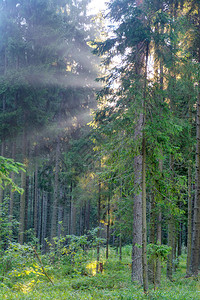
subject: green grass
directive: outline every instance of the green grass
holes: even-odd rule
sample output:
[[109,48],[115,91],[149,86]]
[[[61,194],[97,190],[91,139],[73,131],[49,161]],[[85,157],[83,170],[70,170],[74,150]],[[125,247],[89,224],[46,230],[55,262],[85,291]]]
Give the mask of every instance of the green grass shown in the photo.
[[[7,299],[11,300],[16,299],[24,300],[25,299],[34,300],[71,299],[124,299],[128,300],[143,299],[158,299],[173,300],[177,299],[182,300],[196,300],[200,299],[200,282],[192,278],[185,278],[186,269],[185,266],[186,257],[182,256],[177,270],[173,277],[174,281],[170,282],[165,275],[165,266],[163,266],[161,287],[154,292],[152,284],[150,286],[148,295],[144,295],[142,288],[138,285],[131,283],[131,271],[128,263],[130,263],[130,247],[124,247],[124,257],[121,264],[113,249],[111,253],[112,258],[105,262],[105,254],[102,250],[102,259],[104,262],[104,270],[103,274],[98,274],[94,276],[86,274],[82,275],[77,272],[70,273],[69,266],[62,265],[58,265],[53,268],[47,268],[50,275],[54,282],[54,287],[44,276],[38,277],[38,282],[31,283],[34,277],[34,274],[17,279],[11,284],[6,284],[6,280],[2,283],[0,283],[0,300]],[[94,252],[90,257],[87,263],[91,262],[90,260],[94,259]]]

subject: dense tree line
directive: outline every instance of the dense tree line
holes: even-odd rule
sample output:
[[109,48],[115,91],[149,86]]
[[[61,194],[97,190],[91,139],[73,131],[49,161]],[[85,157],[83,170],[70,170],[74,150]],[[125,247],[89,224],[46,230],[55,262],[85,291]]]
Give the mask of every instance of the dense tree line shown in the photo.
[[[101,36],[87,12],[88,1],[52,1],[48,0],[28,1],[5,1],[0,6],[1,19],[0,78],[1,122],[0,135],[2,156],[11,157],[26,164],[26,172],[21,173],[21,185],[24,190],[20,197],[8,188],[1,189],[0,202],[4,218],[9,217],[9,235],[1,234],[2,247],[6,247],[9,240],[18,240],[21,244],[31,239],[30,232],[35,236],[43,251],[47,251],[46,237],[54,244],[57,236],[81,235],[98,226],[97,237],[102,227],[106,238],[106,259],[109,255],[109,244],[119,248],[119,257],[122,258],[121,246],[132,242],[132,280],[143,284],[145,293],[148,289],[148,280],[159,286],[161,278],[161,260],[167,252],[167,276],[171,281],[183,247],[187,247],[187,276],[198,275],[199,262],[200,224],[199,208],[200,204],[200,111],[199,76],[200,48],[199,34],[200,18],[200,1],[111,0],[108,5],[106,18],[112,21],[112,30]],[[103,88],[99,89],[96,81],[98,56],[102,57],[101,74],[98,80],[103,82]],[[156,260],[148,262],[148,253],[154,253]],[[96,110],[89,126],[91,108]],[[12,226],[14,220],[19,221],[19,228]],[[97,262],[101,250],[97,244]],[[11,173],[12,180],[20,181]]]

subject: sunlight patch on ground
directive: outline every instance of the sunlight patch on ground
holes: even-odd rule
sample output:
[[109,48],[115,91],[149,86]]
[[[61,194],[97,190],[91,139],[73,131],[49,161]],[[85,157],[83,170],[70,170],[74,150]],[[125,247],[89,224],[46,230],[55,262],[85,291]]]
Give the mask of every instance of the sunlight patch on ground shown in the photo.
[[[90,274],[90,275],[95,276],[97,273],[96,269],[97,267],[97,261],[92,261],[92,262],[86,265],[86,268]],[[99,272],[103,274],[104,274],[103,266],[103,262],[99,262]],[[102,270],[101,268],[102,266]]]
[[87,264],[86,268],[89,272],[91,275],[95,276],[96,274],[96,269],[97,261],[94,261],[92,262],[88,264]]
[[14,289],[22,291],[25,294],[27,294],[31,292],[34,288],[36,284],[36,281],[34,280],[32,280],[26,283],[19,283],[14,286]]

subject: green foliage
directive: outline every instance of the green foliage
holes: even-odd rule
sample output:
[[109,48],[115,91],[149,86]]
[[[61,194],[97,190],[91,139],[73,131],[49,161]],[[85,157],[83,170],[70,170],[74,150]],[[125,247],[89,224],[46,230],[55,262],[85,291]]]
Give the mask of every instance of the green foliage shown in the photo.
[[[115,255],[115,251],[111,249],[111,257],[104,265],[104,269],[103,274],[98,274],[94,276],[88,276],[84,274],[73,273],[73,276],[64,272],[64,268],[62,269],[56,263],[51,266],[47,266],[48,271],[54,278],[55,285],[51,286],[45,279],[44,276],[39,274],[41,271],[39,266],[33,266],[32,262],[34,258],[30,247],[26,245],[24,248],[17,244],[13,244],[10,251],[6,255],[13,257],[13,268],[18,269],[20,276],[5,278],[8,274],[4,277],[4,281],[0,283],[0,297],[2,300],[7,299],[13,300],[18,298],[23,300],[27,299],[31,300],[38,299],[50,300],[51,299],[112,299],[134,299],[141,300],[145,298],[151,300],[156,299],[171,300],[184,300],[188,299],[195,300],[199,297],[199,283],[191,278],[184,278],[185,272],[185,256],[180,257],[180,263],[174,278],[174,282],[169,281],[163,273],[163,279],[160,288],[155,291],[151,287],[148,295],[144,295],[142,288],[138,285],[132,284],[131,279],[130,268],[124,261],[130,261],[130,246],[126,246],[123,250],[124,258],[122,262],[118,262]],[[20,264],[20,260],[24,263],[23,268]],[[34,267],[32,270],[30,266]],[[41,258],[45,261],[44,257]]]
[[[12,218],[12,222],[10,219],[8,213],[8,208],[9,198],[5,198],[2,204],[0,218],[0,252],[4,251],[3,249],[7,248],[6,247],[6,246],[10,240],[12,235],[12,231],[17,229],[15,228],[17,228],[19,224],[15,218]],[[11,227],[12,225],[12,229],[11,231]]]
[[21,193],[23,193],[23,190],[15,184],[11,178],[9,176],[11,172],[17,173],[18,175],[19,171],[21,171],[25,172],[24,165],[20,163],[16,162],[15,163],[13,159],[10,159],[0,156],[0,187],[3,188],[4,186],[11,185],[12,190]]
[[52,245],[47,239],[46,241],[49,247],[50,252],[46,256],[48,259],[48,264],[52,265],[56,263],[59,267],[62,272],[69,275],[74,276],[74,274],[88,274],[88,271],[86,267],[88,263],[89,257],[89,253],[96,248],[97,245],[101,244],[101,245],[105,244],[105,239],[97,237],[98,228],[88,231],[87,235],[79,236],[71,235],[56,237],[53,240],[54,244]]
[[164,261],[168,258],[167,257],[172,250],[171,247],[168,246],[163,244],[148,244],[147,247],[147,253],[149,261],[155,261],[157,259],[161,259],[159,260]]
[[33,251],[32,246],[24,244],[25,245],[21,245],[17,243],[12,243],[10,242],[8,247],[4,254],[2,252],[1,263],[1,274],[2,282],[9,287],[20,290],[23,289],[23,285],[24,281],[31,281],[30,288],[35,285],[41,280],[45,279],[45,275],[40,265],[36,261]]

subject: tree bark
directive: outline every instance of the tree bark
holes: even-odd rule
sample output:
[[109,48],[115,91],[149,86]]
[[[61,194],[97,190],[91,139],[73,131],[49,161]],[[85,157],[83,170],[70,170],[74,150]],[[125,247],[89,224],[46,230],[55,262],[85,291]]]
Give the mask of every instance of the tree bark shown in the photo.
[[38,164],[36,160],[35,164],[34,183],[34,228],[35,234],[37,237],[38,227]]
[[[142,184],[142,156],[143,155],[139,154],[134,158],[134,172],[135,176],[134,181],[134,195],[133,218],[133,236],[132,259],[132,281],[136,281],[140,283],[141,284],[143,283],[142,272],[142,250],[138,245],[142,246],[142,192],[141,188]],[[143,114],[140,114],[135,130],[134,138],[135,140],[136,141],[142,137],[143,119]]]
[[[152,193],[151,197],[151,201],[150,218],[150,222],[149,227],[150,231],[149,236],[149,242],[150,244],[154,244],[156,239],[156,231],[155,233],[156,225],[156,220],[155,207],[156,209],[155,202],[155,197],[154,193]],[[148,269],[148,278],[151,283],[154,283],[155,281],[155,274],[156,270],[155,269],[155,265],[154,260],[152,260],[149,262]]]
[[145,68],[144,89],[143,110],[143,129],[142,136],[143,134],[142,141],[142,228],[142,255],[143,275],[143,287],[145,294],[148,290],[148,274],[147,253],[147,227],[146,212],[147,208],[146,199],[146,138],[145,133],[146,113],[146,103],[147,83],[147,78],[148,60],[149,50],[149,46],[147,43],[146,49],[146,53],[145,60],[146,58],[145,64]]
[[192,239],[192,203],[191,190],[192,176],[192,172],[191,163],[189,163],[188,170],[188,220],[187,237],[187,265],[186,276],[189,276],[190,274],[191,255]]
[[54,194],[53,203],[52,214],[51,231],[51,243],[54,245],[53,239],[57,236],[57,228],[58,210],[57,208],[58,204],[58,181],[59,165],[60,147],[60,140],[58,136],[56,143],[56,152],[55,157],[56,155],[55,162],[55,169],[54,186]]
[[[98,225],[97,238],[100,238],[100,221],[101,205],[101,183],[99,178],[98,189],[98,195],[97,212],[97,219]],[[100,243],[97,243],[97,259],[96,270],[97,274],[99,272],[99,268],[100,254]],[[100,166],[101,168],[101,164],[100,162]]]
[[109,191],[108,199],[107,208],[107,230],[106,234],[107,232],[106,237],[106,259],[108,259],[109,255],[109,247],[110,231],[110,188]]
[[[199,258],[200,235],[200,91],[198,95],[197,106],[197,114],[196,125],[197,129],[196,138],[197,142],[196,143],[196,168],[195,189],[195,195],[194,210],[193,231],[192,245],[191,254],[191,266],[190,271],[193,276],[198,276]],[[199,90],[200,88],[200,81],[199,83]]]
[[[24,190],[23,194],[21,194],[20,199],[20,208],[19,227],[19,233],[18,240],[20,244],[23,244],[24,242],[25,221],[25,210],[26,192],[26,176],[27,176],[26,172],[22,172],[21,175],[21,183],[22,187]],[[27,167],[27,136],[26,129],[24,129],[23,136],[23,161],[25,166]]]
[[[10,196],[9,213],[9,224],[10,222],[9,229],[9,236],[10,234],[9,238],[12,239],[12,228],[13,214],[14,198],[14,193],[11,188],[10,192]],[[12,148],[12,159],[15,159],[16,151],[16,143],[13,139]],[[15,176],[14,172],[11,173],[11,178],[14,183]]]
[[[174,218],[171,212],[169,213],[168,222],[168,246],[171,247],[171,250],[168,256],[167,265],[167,277],[172,281],[173,268],[173,264],[174,246]],[[174,160],[173,155],[171,155],[170,162],[170,167],[172,175],[171,176],[171,180],[173,183],[173,176],[174,164]]]
[[[157,232],[157,244],[161,245],[162,243],[162,212],[160,206],[158,209],[158,215]],[[160,285],[161,279],[161,259],[159,256],[156,261],[156,270],[155,281],[155,285],[156,287]],[[160,159],[159,162],[159,170],[162,175],[163,172],[163,159]],[[161,149],[161,155],[163,154]]]
[[[3,188],[0,187],[0,216],[1,218],[2,211],[2,207],[4,195],[4,191]],[[2,138],[1,145],[1,156],[5,156],[5,140],[4,133]],[[3,97],[3,106],[2,108],[4,114],[5,112],[6,100],[4,95]]]

